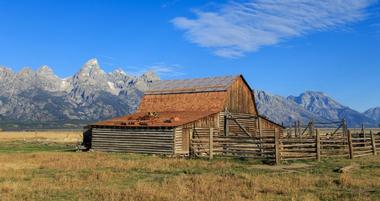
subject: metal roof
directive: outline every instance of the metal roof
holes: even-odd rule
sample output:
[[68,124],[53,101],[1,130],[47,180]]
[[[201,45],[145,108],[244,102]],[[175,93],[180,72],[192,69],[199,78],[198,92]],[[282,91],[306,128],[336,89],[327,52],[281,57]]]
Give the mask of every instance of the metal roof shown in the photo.
[[218,112],[212,111],[202,112],[198,111],[194,112],[195,111],[183,111],[181,112],[154,112],[148,113],[144,112],[140,112],[125,116],[121,117],[113,118],[113,119],[95,123],[90,126],[107,126],[130,127],[174,127],[186,124],[208,116]]
[[201,92],[224,91],[235,81],[238,76],[235,75],[233,76],[214,77],[204,78],[189,79],[179,80],[163,80],[159,81],[150,87],[145,93],[146,95],[153,94],[165,94],[178,93]]

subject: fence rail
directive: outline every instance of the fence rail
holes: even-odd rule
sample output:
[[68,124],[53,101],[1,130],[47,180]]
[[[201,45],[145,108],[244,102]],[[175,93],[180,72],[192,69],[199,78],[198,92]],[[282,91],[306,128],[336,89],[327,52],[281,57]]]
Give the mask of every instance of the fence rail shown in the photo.
[[262,131],[267,134],[262,136],[241,136],[235,135],[227,136],[215,129],[201,128],[195,128],[192,135],[191,148],[194,155],[200,157],[204,156],[212,158],[214,154],[229,157],[241,157],[250,158],[271,160],[277,164],[282,161],[303,160],[319,160],[328,157],[345,157],[350,158],[361,157],[371,155],[376,155],[380,150],[380,134],[368,133],[351,133],[348,129],[343,132],[337,132],[332,135],[320,135],[318,129],[314,129],[315,136],[295,137],[280,135],[279,129],[266,129]]

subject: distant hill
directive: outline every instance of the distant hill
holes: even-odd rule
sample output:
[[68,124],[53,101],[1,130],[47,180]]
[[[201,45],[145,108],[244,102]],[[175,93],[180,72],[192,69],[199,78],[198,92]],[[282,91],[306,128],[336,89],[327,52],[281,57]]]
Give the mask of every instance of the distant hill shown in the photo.
[[364,112],[364,113],[366,116],[375,120],[380,124],[380,107],[374,107],[376,108],[372,108]]
[[[100,67],[96,59],[91,59],[73,76],[63,79],[57,77],[49,66],[43,66],[36,71],[26,67],[19,72],[13,72],[10,68],[0,67],[0,128],[10,129],[57,128],[79,128],[87,123],[132,113],[137,107],[144,91],[160,79],[154,72],[147,72],[140,76],[132,76],[119,69],[112,72],[104,72]],[[296,120],[307,122],[311,119],[319,121],[339,120],[346,117],[349,126],[359,126],[363,123],[367,126],[377,126],[380,121],[380,108],[374,108],[367,111],[363,114],[339,103],[323,93],[309,91],[296,96],[283,97],[256,90],[255,94],[260,113],[276,122],[289,125]]]
[[263,91],[257,90],[255,93],[259,111],[264,115],[277,122],[282,123],[285,125],[291,125],[294,121],[299,120],[304,123],[307,123],[310,119],[314,119],[316,121],[338,121],[345,118],[349,127],[359,127],[363,124],[368,127],[377,127],[379,121],[375,117],[377,112],[373,112],[374,116],[363,114],[339,103],[324,93],[322,92],[318,92],[308,91],[296,96],[283,97],[269,94]]

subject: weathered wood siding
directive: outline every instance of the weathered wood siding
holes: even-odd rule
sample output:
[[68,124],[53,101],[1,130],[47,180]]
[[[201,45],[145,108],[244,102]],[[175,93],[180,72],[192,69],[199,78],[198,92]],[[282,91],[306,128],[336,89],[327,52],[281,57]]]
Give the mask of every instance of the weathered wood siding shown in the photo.
[[174,154],[189,154],[189,133],[185,131],[182,127],[176,127],[174,131],[175,137],[175,150]]
[[173,154],[174,140],[174,129],[155,129],[151,128],[147,129],[119,128],[92,128],[92,149],[99,151],[127,152],[130,153],[141,153],[164,154]]
[[183,128],[195,128],[193,127],[200,128],[211,128],[209,127],[215,128],[219,128],[219,113],[214,113],[216,114],[210,115],[208,116],[195,121],[187,124],[183,125]]
[[282,130],[284,129],[280,126],[264,118],[260,118],[261,120],[262,128],[267,129],[272,129],[277,128]]
[[236,113],[247,113],[255,115],[257,115],[257,112],[255,106],[254,97],[251,91],[241,77],[239,77],[231,86],[228,90],[227,93],[225,106],[226,106],[229,112]]

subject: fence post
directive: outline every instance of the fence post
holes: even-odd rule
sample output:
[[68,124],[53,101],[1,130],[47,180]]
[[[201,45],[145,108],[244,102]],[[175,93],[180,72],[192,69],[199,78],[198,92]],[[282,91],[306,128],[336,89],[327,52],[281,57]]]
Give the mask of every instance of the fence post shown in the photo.
[[213,158],[213,128],[210,128],[209,139],[209,159],[212,160]]
[[348,132],[346,121],[344,118],[342,121],[342,123],[343,135],[346,136],[348,135],[347,130]]
[[361,132],[363,136],[363,138],[366,138],[365,129],[364,128],[364,124],[362,124]]
[[310,136],[314,136],[315,127],[314,120],[311,120],[310,125],[310,127],[309,130],[310,128],[309,133]]
[[352,135],[350,130],[348,130],[347,133],[348,144],[349,148],[348,146],[349,150],[349,155],[350,159],[353,159],[353,154],[354,156],[353,150],[352,139]]
[[278,128],[275,128],[274,132],[275,130],[275,164],[278,165],[280,164],[280,146],[279,148],[280,144],[279,133]]
[[316,158],[319,162],[321,158],[320,143],[320,134],[319,129],[316,129],[316,153],[317,151],[316,156]]
[[375,141],[375,137],[372,131],[373,130],[370,130],[371,142],[373,151],[373,155],[377,155],[376,145]]

